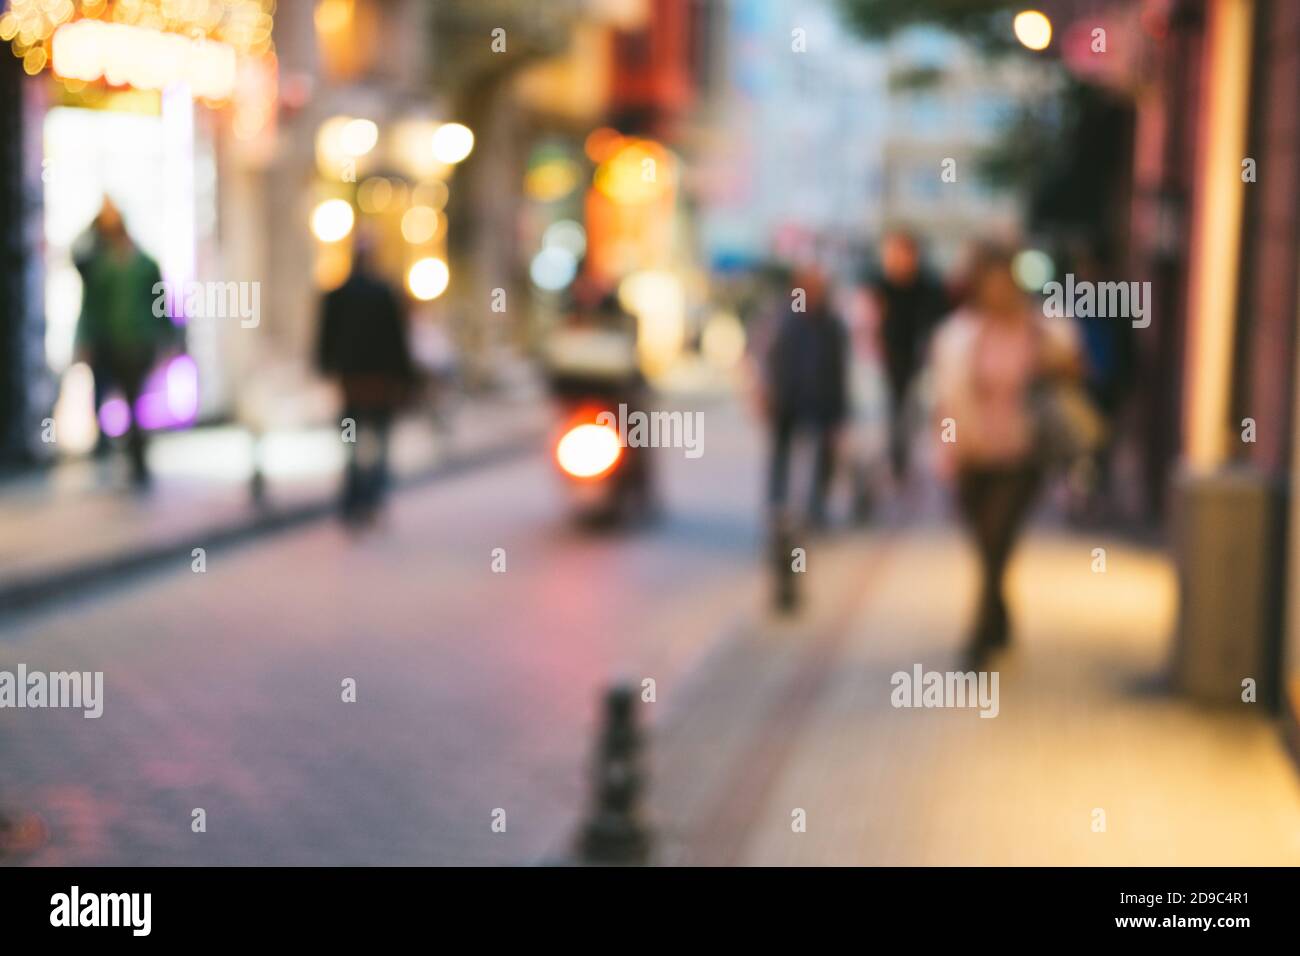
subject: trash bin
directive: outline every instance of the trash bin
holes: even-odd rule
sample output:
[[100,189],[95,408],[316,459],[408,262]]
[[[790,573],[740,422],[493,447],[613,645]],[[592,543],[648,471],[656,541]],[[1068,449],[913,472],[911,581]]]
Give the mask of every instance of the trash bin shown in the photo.
[[1179,611],[1172,666],[1175,686],[1184,695],[1203,703],[1242,703],[1244,679],[1254,679],[1258,704],[1271,710],[1277,707],[1280,689],[1282,616],[1286,550],[1286,497],[1284,483],[1244,464],[1204,473],[1180,472],[1175,479],[1173,531],[1179,583]]

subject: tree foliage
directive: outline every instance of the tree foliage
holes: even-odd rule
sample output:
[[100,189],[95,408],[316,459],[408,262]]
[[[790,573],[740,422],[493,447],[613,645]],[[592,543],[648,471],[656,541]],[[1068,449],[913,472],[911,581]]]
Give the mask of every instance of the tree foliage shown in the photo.
[[840,0],[840,7],[847,23],[864,37],[871,39],[883,39],[910,26],[925,25],[939,26],[959,35],[989,52],[1009,52],[1020,48],[1012,35],[1011,24],[1015,12],[1025,7],[1021,0]]

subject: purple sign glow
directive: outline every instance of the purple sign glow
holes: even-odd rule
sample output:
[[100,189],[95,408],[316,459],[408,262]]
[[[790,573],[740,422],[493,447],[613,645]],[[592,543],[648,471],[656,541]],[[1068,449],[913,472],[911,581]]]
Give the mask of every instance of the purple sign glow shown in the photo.
[[131,413],[126,401],[118,396],[106,401],[99,410],[99,423],[101,431],[110,437],[118,437],[126,433],[130,426],[131,420]]
[[[146,431],[190,426],[197,418],[199,397],[197,365],[189,355],[178,355],[150,374],[134,409],[135,419]],[[100,429],[109,437],[118,437],[126,433],[132,422],[132,412],[124,398],[115,396],[104,403],[99,412]]]

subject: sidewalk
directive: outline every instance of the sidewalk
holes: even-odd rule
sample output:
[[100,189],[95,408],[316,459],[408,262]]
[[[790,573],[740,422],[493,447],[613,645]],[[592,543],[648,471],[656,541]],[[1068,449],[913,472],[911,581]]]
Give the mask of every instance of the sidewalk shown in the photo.
[[[859,865],[1213,865],[1294,864],[1300,857],[1300,785],[1273,722],[1251,705],[1219,711],[1196,708],[1164,690],[1162,676],[1177,594],[1172,570],[1160,554],[1097,537],[1042,530],[1031,534],[1013,567],[1011,588],[1019,625],[1018,647],[993,665],[1000,673],[1000,714],[983,720],[974,709],[894,709],[890,676],[901,670],[956,670],[958,642],[975,584],[973,560],[954,529],[932,525],[874,532],[870,540],[835,539],[809,548],[809,620],[784,625],[757,618],[711,661],[652,732],[649,815],[659,834],[660,862],[670,864]],[[1091,572],[1091,549],[1107,547],[1108,572]],[[794,809],[806,811],[806,832],[792,832]],[[1105,832],[1093,832],[1098,809],[1105,812]]]
[[[28,608],[68,592],[166,560],[190,562],[193,547],[210,548],[327,515],[334,509],[344,457],[337,429],[328,426],[268,429],[257,446],[247,428],[231,425],[155,435],[148,452],[155,481],[147,495],[131,494],[120,455],[106,461],[76,460],[56,466],[53,472],[15,478],[0,484],[0,611]],[[439,431],[428,416],[411,416],[395,424],[391,449],[394,478],[399,485],[409,485],[537,449],[551,424],[553,412],[543,379],[528,362],[518,361],[502,367],[497,392],[486,398],[460,398],[448,430]],[[659,388],[656,398],[663,404],[715,401],[729,393],[724,379],[697,368],[683,368],[678,379]],[[265,481],[263,500],[254,501],[251,483],[255,453],[260,458]]]
[[[0,611],[26,607],[85,584],[169,558],[189,562],[193,547],[208,547],[327,514],[333,507],[344,457],[337,430],[323,428],[274,431],[264,436],[260,448],[266,490],[260,504],[251,493],[255,443],[249,433],[238,426],[221,426],[157,435],[148,450],[155,481],[147,495],[129,491],[120,459],[67,461],[47,473],[14,478],[0,487]],[[395,481],[405,485],[535,447],[547,420],[545,403],[536,395],[516,393],[506,397],[467,401],[458,409],[448,434],[437,434],[428,419],[405,419],[395,427],[392,442]]]

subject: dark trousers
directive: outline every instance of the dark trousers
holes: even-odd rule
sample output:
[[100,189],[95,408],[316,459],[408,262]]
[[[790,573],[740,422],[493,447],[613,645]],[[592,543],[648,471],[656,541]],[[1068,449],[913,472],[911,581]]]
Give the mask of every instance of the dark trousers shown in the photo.
[[355,441],[348,444],[348,453],[341,509],[345,518],[362,519],[374,516],[383,504],[389,483],[388,462],[388,449],[392,412],[386,409],[352,407],[345,410],[344,417],[355,421]]
[[889,455],[894,478],[898,481],[904,481],[907,475],[909,464],[909,437],[906,416],[906,399],[913,376],[912,370],[891,368],[886,372],[890,395],[889,444]]
[[777,512],[784,510],[787,504],[789,479],[792,451],[796,438],[805,437],[811,441],[814,450],[813,479],[810,491],[809,512],[811,520],[818,522],[824,519],[826,499],[834,467],[834,458],[836,425],[825,422],[800,422],[790,418],[777,418],[773,424],[768,492],[769,505]]
[[1036,466],[1025,464],[997,467],[962,466],[957,474],[957,499],[960,511],[973,536],[981,565],[981,591],[971,643],[980,648],[1005,644],[1009,638],[1009,617],[1004,594],[1004,574],[1019,533],[1032,505],[1041,480],[1041,473]]
[[135,356],[125,357],[116,356],[108,359],[100,367],[106,369],[109,384],[120,388],[130,413],[128,432],[125,437],[133,482],[139,485],[145,485],[149,478],[146,459],[146,432],[138,420],[138,403],[153,364],[151,359],[141,359]]
[[[97,422],[99,411],[111,393],[111,377],[108,364],[101,358],[94,358],[90,363],[93,379],[93,411]],[[107,455],[111,449],[111,443],[109,437],[101,430],[98,435],[94,450],[94,454],[98,457]]]

